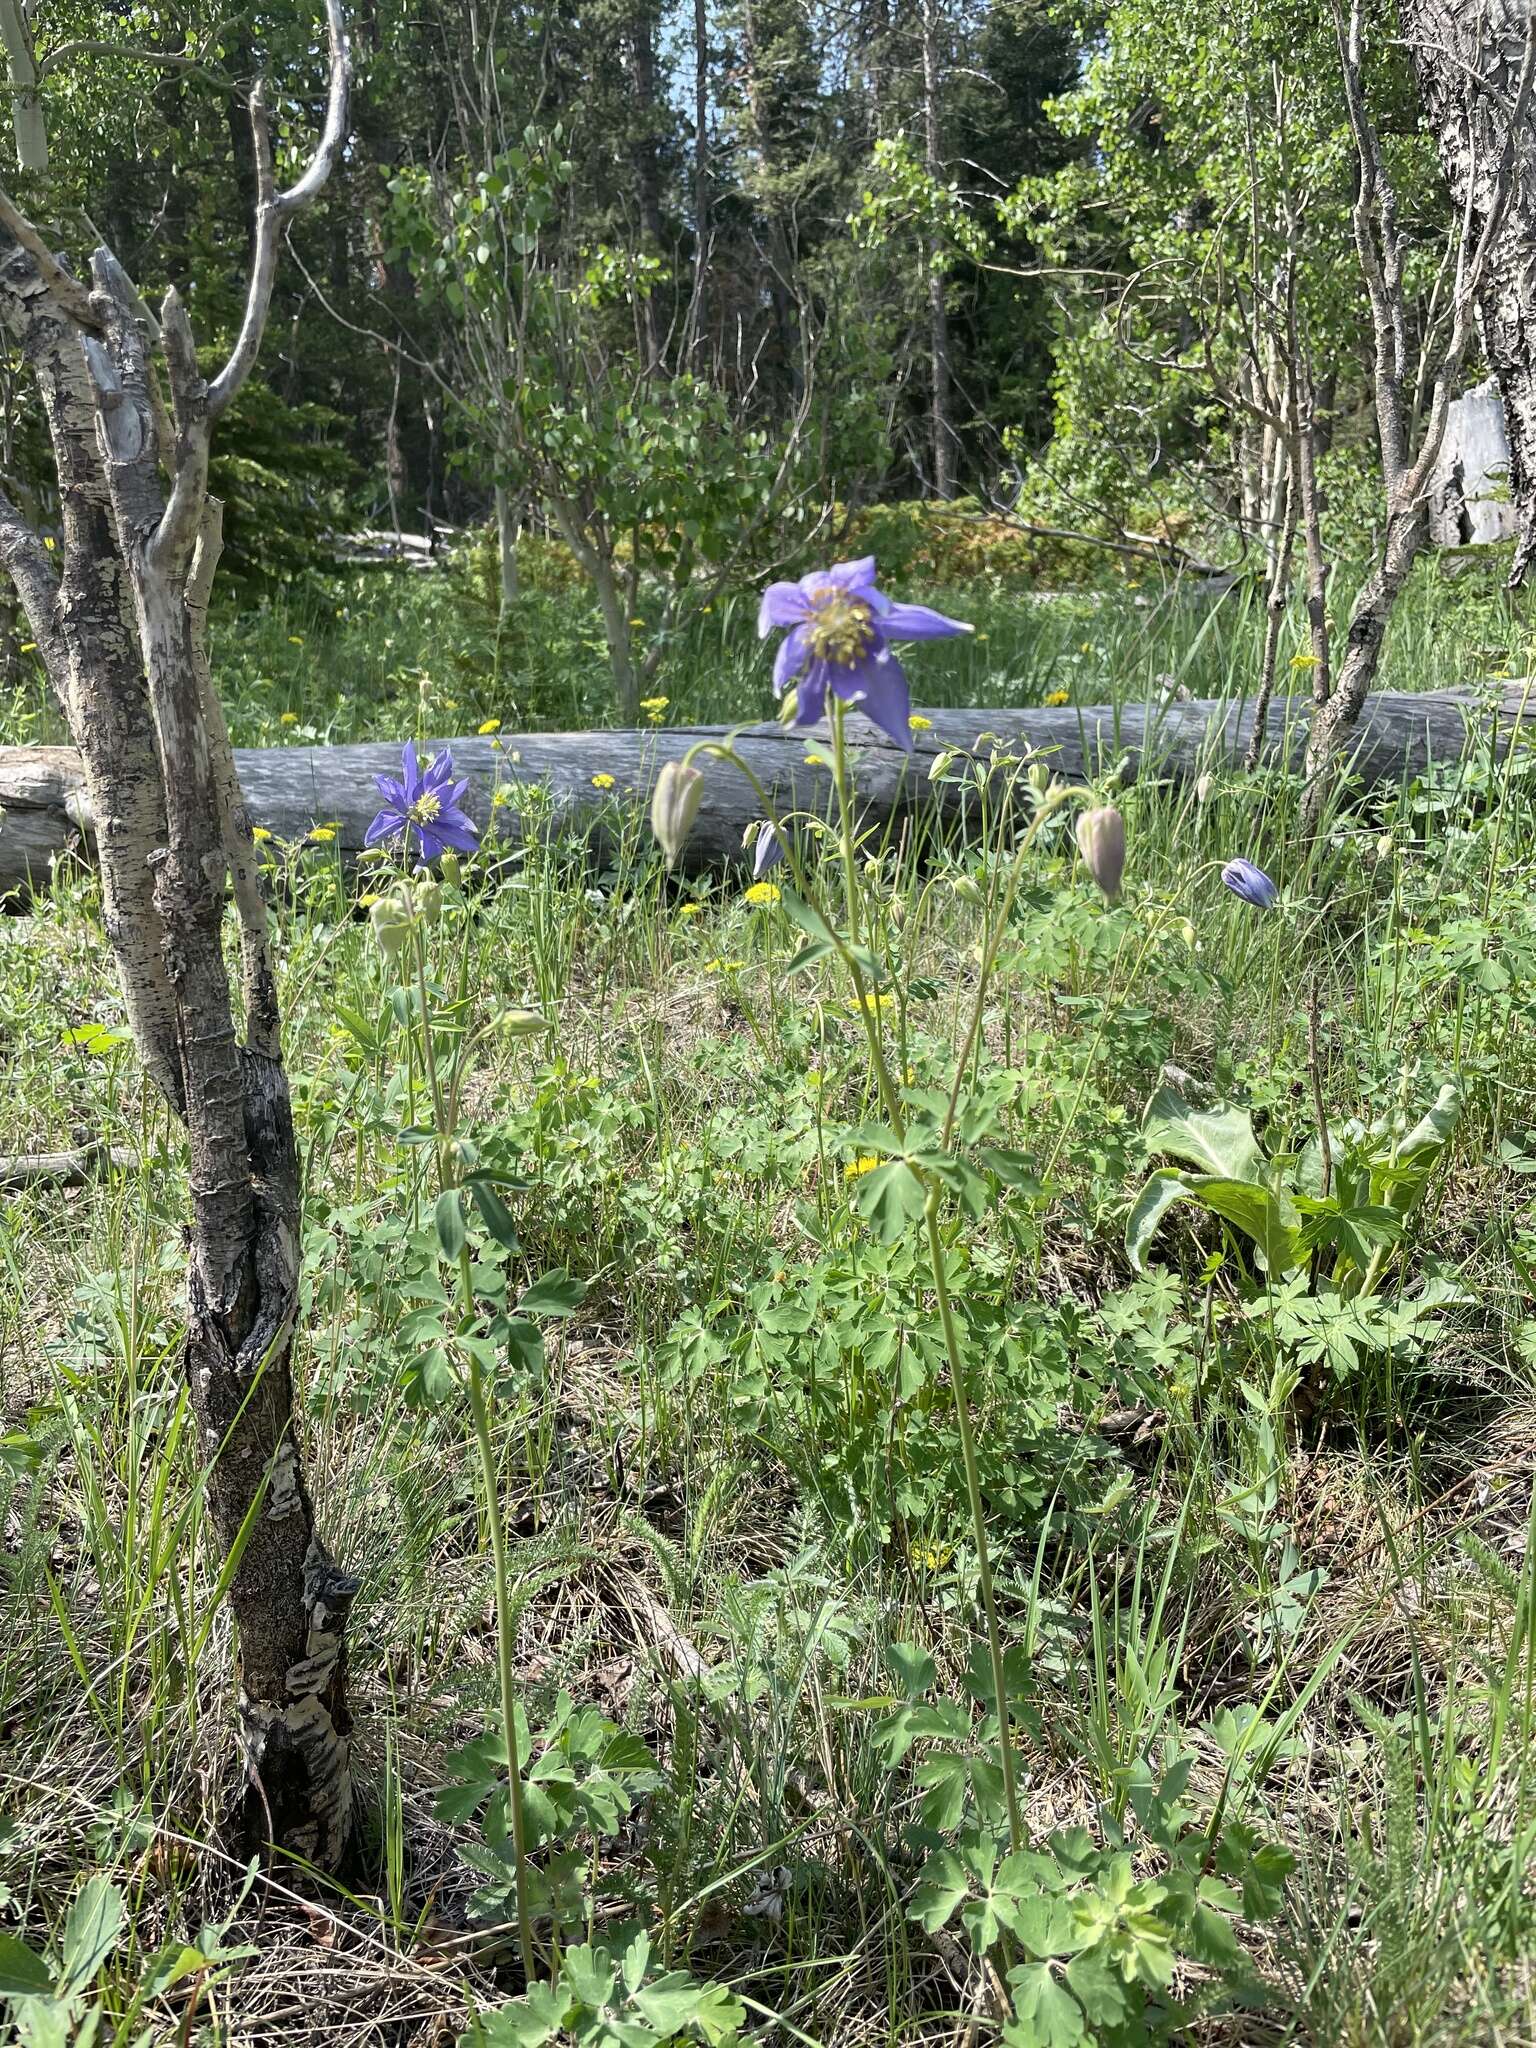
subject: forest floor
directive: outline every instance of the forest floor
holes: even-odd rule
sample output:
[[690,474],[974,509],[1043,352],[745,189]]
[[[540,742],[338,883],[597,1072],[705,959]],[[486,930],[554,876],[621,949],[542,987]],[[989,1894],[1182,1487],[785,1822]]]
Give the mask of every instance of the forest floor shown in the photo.
[[[1536,1222],[1536,757],[1521,748],[1341,810],[1326,845],[1302,850],[1287,776],[1116,791],[1130,851],[1119,903],[1093,889],[1063,807],[1035,835],[1008,903],[1017,813],[972,847],[859,846],[853,876],[863,940],[884,976],[867,1012],[808,938],[789,884],[666,878],[647,840],[601,872],[561,844],[530,851],[511,883],[450,885],[423,952],[460,1155],[499,1177],[505,1204],[472,1217],[475,1296],[539,1325],[497,1365],[493,1435],[546,1991],[523,2001],[498,1762],[497,1608],[485,1500],[458,1374],[408,956],[383,957],[359,902],[380,879],[341,873],[323,843],[274,851],[287,1044],[305,1179],[305,1289],[298,1368],[311,1484],[333,1551],[362,1581],[351,1628],[360,1830],[342,1880],[243,1868],[221,1829],[232,1791],[232,1650],[179,1364],[185,1158],[133,1061],[89,871],[0,924],[0,1154],[106,1139],[131,1161],[73,1186],[22,1189],[0,1206],[0,1995],[28,2040],[404,2043],[497,2043],[751,2040],[824,2044],[1331,2043],[1433,2048],[1536,2041],[1536,1909],[1525,1867],[1536,1827]],[[595,663],[564,606],[565,650],[488,655],[467,607],[368,578],[224,623],[218,649],[239,743],[581,722]],[[1253,670],[1258,611],[1076,599],[1059,611],[977,589],[985,642],[919,656],[933,701],[1096,701],[1174,686],[1213,696]],[[1529,672],[1528,633],[1501,597],[1426,583],[1406,601],[1388,686]],[[937,1230],[975,1430],[971,1472],[923,1219],[905,1203],[871,1066],[871,1028],[912,1128],[963,1102]],[[743,608],[658,672],[669,719],[762,711],[764,670]],[[976,1480],[1003,1638],[1024,1851],[1012,1853],[971,1495]],[[1154,1171],[1203,1159],[1154,1228],[1136,1199]],[[1273,909],[1238,900],[1219,878],[1240,854],[1280,884]],[[811,891],[847,910],[839,848],[809,846]],[[3,739],[44,732],[48,713],[21,691]]]

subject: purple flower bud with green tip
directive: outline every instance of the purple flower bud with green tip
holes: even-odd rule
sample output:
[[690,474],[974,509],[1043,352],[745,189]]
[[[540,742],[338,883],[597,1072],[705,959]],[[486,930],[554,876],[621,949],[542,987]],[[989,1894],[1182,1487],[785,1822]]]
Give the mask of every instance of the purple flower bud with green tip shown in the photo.
[[812,572],[796,582],[775,582],[762,594],[758,625],[760,638],[775,629],[788,629],[775,659],[773,683],[779,695],[797,678],[794,726],[813,726],[824,714],[828,690],[847,704],[856,705],[905,752],[913,750],[908,679],[888,643],[893,640],[946,637],[972,631],[972,627],[921,605],[896,604],[876,587],[873,556]]
[[1122,815],[1115,806],[1104,806],[1080,813],[1076,823],[1075,834],[1080,854],[1092,878],[1111,903],[1118,899],[1126,858],[1125,830]]
[[367,847],[399,836],[428,863],[451,848],[466,853],[475,851],[479,830],[458,804],[469,786],[467,779],[455,782],[451,750],[443,749],[423,770],[413,741],[403,747],[401,779],[377,774],[374,782],[385,801],[364,835]]
[[785,848],[777,827],[766,821],[757,828],[753,868],[754,880],[760,880],[785,857]]
[[1221,872],[1221,879],[1225,886],[1242,900],[1260,909],[1271,909],[1279,899],[1279,889],[1273,880],[1260,868],[1245,859],[1234,859],[1225,865]]

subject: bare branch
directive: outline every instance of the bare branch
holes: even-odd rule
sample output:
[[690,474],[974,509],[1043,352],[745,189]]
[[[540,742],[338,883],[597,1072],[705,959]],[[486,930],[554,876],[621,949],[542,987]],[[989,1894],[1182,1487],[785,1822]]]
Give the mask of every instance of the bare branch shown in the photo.
[[0,560],[16,588],[34,638],[51,674],[58,674],[64,662],[64,651],[57,620],[58,574],[39,534],[34,530],[5,491],[0,488]]
[[279,230],[283,221],[312,202],[330,176],[345,141],[350,77],[350,55],[340,0],[325,0],[331,59],[327,113],[321,139],[304,174],[285,192],[275,190],[267,109],[260,84],[252,95],[250,108],[258,189],[253,266],[241,328],[228,362],[207,389],[206,415],[210,422],[220,417],[248,377],[259,351],[269,310],[275,276]]

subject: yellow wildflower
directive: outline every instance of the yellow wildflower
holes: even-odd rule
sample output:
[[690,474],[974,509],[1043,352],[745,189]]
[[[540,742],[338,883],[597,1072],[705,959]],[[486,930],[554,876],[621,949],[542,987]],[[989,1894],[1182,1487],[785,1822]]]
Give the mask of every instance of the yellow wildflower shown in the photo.
[[893,991],[867,994],[862,1000],[857,997],[847,999],[845,1006],[849,1013],[855,1016],[860,1015],[861,1008],[873,1015],[897,1005],[897,996]]
[[976,643],[984,643],[989,639],[989,635],[984,632],[975,633],[973,637]]
[[679,906],[678,916],[686,918],[702,915],[703,906],[696,902],[687,902]]
[[289,644],[299,647],[304,646],[304,640],[302,636],[294,635],[288,635]]
[[504,786],[499,786],[493,792],[491,801],[493,809],[504,807],[512,801],[512,792]]
[[858,1178],[878,1168],[883,1163],[878,1156],[870,1155],[861,1157],[844,1167],[844,1177],[850,1179]]
[[260,844],[271,841],[273,835],[269,828],[262,826],[255,826],[252,830],[252,838],[255,843]]
[[311,843],[323,845],[333,843],[336,837],[336,829],[327,825],[313,827],[308,836]]
[[54,537],[50,535],[44,537],[44,546],[46,550],[51,552],[55,550],[56,546],[56,541]]
[[668,706],[670,699],[664,695],[658,695],[640,701],[640,708],[648,712],[663,710]]
[[359,896],[358,902],[360,907],[368,909],[383,899],[378,892],[365,892]]
[[645,624],[645,620],[639,617],[629,618],[628,623],[631,628],[643,628]]
[[1070,700],[1070,693],[1065,689],[1057,689],[1048,693],[1043,700],[1045,706],[1051,708],[1059,708],[1068,704]]
[[914,713],[909,715],[907,723],[910,731],[917,732],[931,730],[933,723],[931,719],[923,715]]
[[1290,665],[1292,669],[1303,670],[1315,668],[1321,664],[1318,655],[1308,652],[1298,652],[1291,657]]
[[37,651],[37,644],[33,641],[25,641],[20,644],[19,652],[25,654]]
[[284,710],[279,717],[279,723],[283,726],[292,726],[298,723],[298,714],[290,710]]
[[912,1554],[914,1561],[923,1568],[932,1571],[940,1570],[950,1562],[954,1555],[953,1546],[925,1545],[915,1548]]
[[592,775],[591,780],[592,786],[600,790],[610,790],[616,785],[614,775],[604,772]]
[[781,892],[778,886],[772,883],[764,881],[751,884],[744,893],[744,902],[752,906],[769,906],[778,904],[781,899]]
[[478,726],[477,731],[480,736],[489,736],[499,731],[501,723],[500,719],[492,717],[485,720]]
[[743,970],[747,964],[743,961],[717,958],[704,962],[705,973],[735,973]]

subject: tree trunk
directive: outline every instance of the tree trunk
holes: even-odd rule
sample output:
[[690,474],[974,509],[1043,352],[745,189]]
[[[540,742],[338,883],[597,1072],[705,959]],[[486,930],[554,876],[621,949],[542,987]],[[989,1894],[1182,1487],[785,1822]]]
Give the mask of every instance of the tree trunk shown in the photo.
[[517,544],[521,525],[522,507],[505,487],[498,485],[495,491],[495,506],[497,537],[500,615],[504,620],[518,598]]
[[[1470,214],[1475,239],[1485,228],[1508,138],[1508,120],[1521,70],[1530,7],[1529,0],[1400,0],[1401,26],[1413,60],[1425,117],[1436,138],[1442,170],[1459,214]],[[1520,534],[1509,581],[1518,586],[1536,555],[1536,116],[1528,103],[1515,144],[1508,193],[1476,295],[1483,346],[1502,398],[1510,453],[1509,483]]]
[[[949,327],[941,249],[930,241],[925,248],[928,300],[930,375],[930,413],[934,493],[941,501],[955,497],[956,443],[952,412],[952,384]],[[921,24],[925,166],[931,180],[939,180],[943,170],[939,99],[938,0],[923,0]]]
[[[1177,782],[1242,763],[1253,731],[1255,702],[1195,701],[1186,703],[1012,710],[932,709],[910,759],[869,728],[854,738],[859,803],[871,819],[944,820],[946,830],[964,834],[977,802],[972,789],[928,783],[928,768],[939,751],[973,748],[980,733],[996,734],[1006,753],[1037,752],[1064,781],[1091,781],[1126,761],[1134,772]],[[657,771],[703,737],[726,737],[725,726],[500,735],[501,746],[475,736],[451,739],[456,768],[470,782],[465,805],[484,829],[517,837],[522,823],[516,801],[492,807],[493,791],[537,790],[536,828],[602,837],[648,802]],[[373,744],[309,749],[290,747],[236,751],[234,759],[250,818],[271,833],[277,850],[302,846],[312,826],[323,821],[335,831],[334,852],[346,863],[356,859],[375,810],[372,775],[398,768],[398,749]],[[1365,791],[1458,759],[1467,747],[1505,746],[1525,685],[1506,683],[1495,715],[1473,698],[1444,693],[1379,693],[1367,699],[1345,760],[1354,781]],[[7,816],[0,842],[0,896],[47,884],[50,857],[91,838],[82,763],[70,748],[0,748],[0,803]],[[745,729],[738,744],[779,814],[827,812],[831,797],[826,775],[806,765],[807,736],[774,723]],[[743,833],[762,814],[746,780],[725,767],[707,763],[705,802],[683,863],[700,870],[743,862]],[[1299,694],[1272,704],[1263,755],[1299,768],[1314,704]],[[616,777],[612,791],[593,787],[598,770]]]
[[38,69],[33,50],[28,17],[20,0],[0,0],[0,39],[5,46],[11,91],[12,125],[18,165],[25,172],[44,175],[50,166],[45,119],[38,91]]
[[[177,291],[166,294],[157,337],[164,360],[151,370],[140,297],[109,250],[95,252],[89,295],[1,194],[8,229],[0,236],[0,315],[37,379],[58,473],[65,541],[62,574],[14,506],[0,494],[0,546],[81,754],[84,806],[98,823],[107,923],[139,1052],[186,1128],[191,1212],[184,1370],[207,1461],[211,1522],[226,1555],[237,1557],[229,1589],[239,1637],[239,1717],[246,1772],[244,1837],[329,1868],[339,1861],[351,1827],[351,1784],[344,1631],[356,1585],[330,1562],[317,1533],[295,1435],[289,1356],[298,1304],[299,1176],[259,871],[249,820],[206,658],[206,607],[221,544],[220,509],[205,488],[212,426],[250,373],[265,325],[282,223],[317,191],[344,142],[347,58],[338,0],[327,0],[332,64],[325,137],[310,170],[285,194],[274,189],[264,101],[252,98],[256,223],[246,312],[231,359],[211,384],[200,374],[192,331]],[[241,930],[244,1043],[238,1041],[222,938],[229,876]]]
[[709,330],[708,282],[712,237],[709,134],[709,29],[708,0],[693,0],[695,149],[694,154],[694,217],[695,237],[694,278],[689,318],[691,346],[696,349],[703,345],[707,353]]

